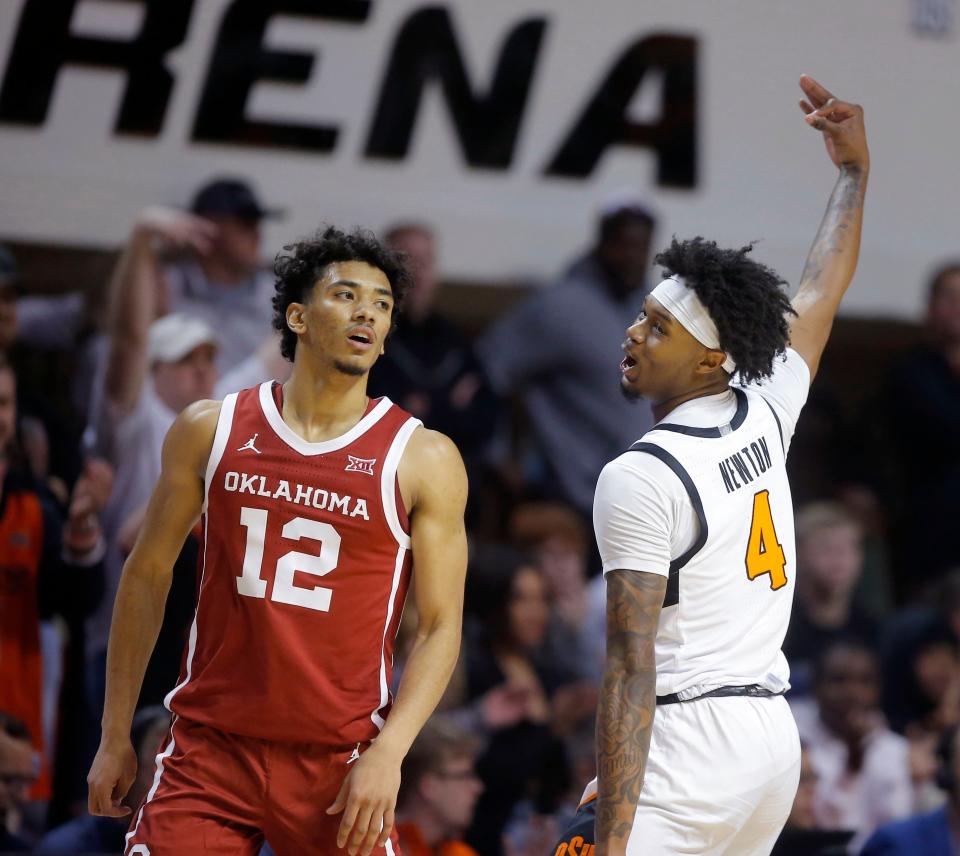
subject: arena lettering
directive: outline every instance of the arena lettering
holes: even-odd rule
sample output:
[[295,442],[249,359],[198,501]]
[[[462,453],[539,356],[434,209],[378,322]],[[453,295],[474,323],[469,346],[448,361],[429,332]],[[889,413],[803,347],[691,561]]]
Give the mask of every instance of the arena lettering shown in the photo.
[[368,522],[370,518],[366,499],[332,492],[316,487],[294,483],[292,493],[290,483],[285,479],[272,480],[265,476],[228,471],[224,476],[223,488],[228,492],[243,493],[275,499],[282,499],[292,503],[341,514],[352,518],[359,517]]
[[[374,104],[372,116],[303,121],[250,118],[248,108],[255,89],[262,84],[306,85],[312,82],[319,50],[276,49],[264,44],[273,18],[293,16],[362,29],[371,20],[372,0],[337,0],[326,4],[309,0],[233,0],[225,8],[213,37],[190,133],[192,142],[299,151],[328,156],[336,151],[344,125],[357,124],[370,128],[363,141],[361,158],[402,162],[408,155],[427,92],[439,91],[450,117],[451,136],[470,168],[503,171],[513,168],[523,123],[532,111],[530,97],[549,23],[547,16],[531,15],[502,23],[503,39],[490,68],[468,74],[463,40],[448,6],[441,3],[417,8],[399,22],[391,44],[368,44],[371,56],[388,56],[377,90],[356,95],[353,104]],[[182,68],[180,82],[167,57],[182,45],[199,4],[192,0],[116,0],[143,8],[142,23],[134,34],[74,32],[72,23],[81,0],[24,0],[0,90],[0,123],[39,126],[46,124],[60,73],[75,66],[117,69],[125,79],[114,134],[156,139],[163,132],[175,84],[198,78],[198,68]],[[697,39],[670,33],[636,34],[617,57],[600,57],[599,85],[547,146],[534,169],[547,178],[587,180],[608,150],[618,146],[648,149],[656,156],[656,181],[663,186],[694,188],[697,181]],[[641,120],[631,116],[631,105],[645,83],[661,92],[659,115]],[[549,86],[537,86],[550,97]]]

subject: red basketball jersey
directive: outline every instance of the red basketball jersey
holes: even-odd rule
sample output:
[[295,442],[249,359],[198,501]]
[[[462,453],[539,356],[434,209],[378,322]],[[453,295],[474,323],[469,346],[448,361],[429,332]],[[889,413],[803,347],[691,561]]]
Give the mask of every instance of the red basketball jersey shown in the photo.
[[407,441],[421,423],[385,398],[373,401],[362,419],[343,436],[313,444],[301,439],[282,419],[281,386],[271,382],[224,398],[205,479],[204,537],[197,611],[189,639],[182,679],[166,700],[173,713],[233,733],[266,739],[344,746],[372,739],[379,732],[389,708],[393,645],[409,581],[411,564],[409,528],[398,489],[397,469]]

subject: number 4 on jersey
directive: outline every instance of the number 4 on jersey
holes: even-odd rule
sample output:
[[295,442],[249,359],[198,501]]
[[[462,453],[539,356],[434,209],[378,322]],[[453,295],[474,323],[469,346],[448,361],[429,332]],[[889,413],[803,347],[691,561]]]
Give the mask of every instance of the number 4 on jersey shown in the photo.
[[769,500],[769,491],[763,490],[754,495],[753,512],[745,560],[747,577],[751,581],[769,573],[771,590],[776,590],[786,585],[787,579],[785,572],[786,558],[775,531]]

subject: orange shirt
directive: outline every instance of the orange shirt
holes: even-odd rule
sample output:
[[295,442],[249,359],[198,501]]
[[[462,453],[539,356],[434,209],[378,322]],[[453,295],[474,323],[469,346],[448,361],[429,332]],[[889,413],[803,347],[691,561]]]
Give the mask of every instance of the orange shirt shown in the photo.
[[410,822],[399,822],[396,827],[404,856],[479,856],[475,850],[462,842],[456,841],[449,841],[443,842],[434,847],[429,846],[425,841],[417,825]]
[[[34,492],[13,490],[3,498],[0,516],[0,710],[23,720],[29,729],[34,747],[43,757],[42,676],[42,655],[40,647],[38,579],[44,539],[42,507]],[[44,762],[40,779],[31,795],[36,799],[50,798],[49,765]]]

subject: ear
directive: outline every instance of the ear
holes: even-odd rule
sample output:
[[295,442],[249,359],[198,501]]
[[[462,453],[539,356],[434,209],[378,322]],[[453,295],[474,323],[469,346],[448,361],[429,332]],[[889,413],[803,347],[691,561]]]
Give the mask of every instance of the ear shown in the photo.
[[290,303],[286,310],[286,322],[289,329],[297,334],[301,334],[305,332],[306,326],[304,318],[305,308],[301,303]]
[[713,372],[721,368],[727,356],[724,351],[716,349],[705,349],[701,358],[697,366],[697,372],[705,374]]

